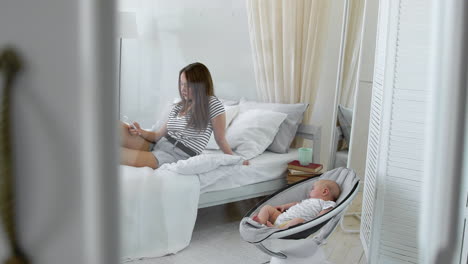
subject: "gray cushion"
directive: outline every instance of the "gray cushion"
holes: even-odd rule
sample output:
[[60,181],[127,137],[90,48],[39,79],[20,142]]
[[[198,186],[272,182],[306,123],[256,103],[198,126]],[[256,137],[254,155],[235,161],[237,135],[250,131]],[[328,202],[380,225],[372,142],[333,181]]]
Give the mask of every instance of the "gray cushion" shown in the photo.
[[251,109],[261,109],[284,113],[288,115],[281,125],[273,141],[267,149],[267,150],[278,153],[287,153],[297,131],[297,130],[303,119],[304,113],[308,106],[308,104],[304,103],[291,104],[269,103],[263,103],[252,101],[248,101],[243,98],[240,101],[240,113],[244,112]]
[[343,105],[339,105],[338,108],[338,121],[345,140],[349,147],[350,143],[350,138],[352,122],[352,117],[353,113],[351,108],[347,108],[342,106]]

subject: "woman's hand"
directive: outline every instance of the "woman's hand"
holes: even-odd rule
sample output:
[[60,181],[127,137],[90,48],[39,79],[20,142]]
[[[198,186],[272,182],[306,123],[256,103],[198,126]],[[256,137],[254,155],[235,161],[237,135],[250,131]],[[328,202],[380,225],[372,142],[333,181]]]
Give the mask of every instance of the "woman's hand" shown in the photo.
[[129,133],[133,136],[140,135],[144,132],[143,131],[140,126],[138,122],[134,122],[130,124],[128,124]]
[[135,122],[132,122],[131,124],[124,122],[120,121],[123,127],[123,129],[127,129],[128,133],[132,136],[139,136],[148,141],[153,142],[153,143],[158,141],[159,139],[167,134],[167,123],[164,123],[161,128],[157,131],[156,132],[149,130],[142,129],[139,123]]

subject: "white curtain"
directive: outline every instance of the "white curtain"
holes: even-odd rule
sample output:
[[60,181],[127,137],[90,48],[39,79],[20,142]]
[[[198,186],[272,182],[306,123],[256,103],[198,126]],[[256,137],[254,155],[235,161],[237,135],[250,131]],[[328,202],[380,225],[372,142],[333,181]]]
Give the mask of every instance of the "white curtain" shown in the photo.
[[[256,77],[258,98],[265,102],[274,102],[289,103],[310,102],[309,113],[305,115],[305,120],[309,120],[310,113],[315,101],[322,67],[326,58],[322,56],[326,39],[329,20],[330,6],[329,0],[247,0],[247,8],[249,23],[249,30],[253,52],[254,66]],[[364,0],[350,0],[349,15],[347,22],[347,31],[344,56],[343,75],[341,90],[340,103],[348,107],[352,107],[357,83],[357,71],[362,32],[362,27],[364,11]]]
[[288,103],[306,102],[310,104],[304,120],[308,120],[316,97],[323,60],[322,52],[324,44],[327,38],[328,16],[330,4],[328,0],[247,0],[247,8],[249,24],[249,30],[253,52],[254,68],[256,77],[257,93],[258,99],[265,102]]
[[365,0],[350,0],[349,5],[349,13],[347,23],[347,31],[346,35],[344,56],[343,71],[343,77],[341,87],[340,104],[346,107],[353,108],[355,94],[357,85],[359,84],[357,73],[362,35],[362,26],[364,15],[364,10]]

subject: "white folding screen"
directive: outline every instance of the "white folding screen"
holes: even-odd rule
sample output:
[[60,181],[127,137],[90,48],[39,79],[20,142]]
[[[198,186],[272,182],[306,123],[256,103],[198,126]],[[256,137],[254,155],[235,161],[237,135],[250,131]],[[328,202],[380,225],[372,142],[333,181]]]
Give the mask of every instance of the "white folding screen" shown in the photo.
[[366,165],[364,193],[361,220],[361,230],[360,234],[366,256],[369,258],[369,251],[371,240],[371,233],[375,204],[377,170],[380,136],[380,131],[382,114],[383,92],[383,86],[385,66],[385,54],[387,34],[388,15],[382,13],[387,11],[388,7],[388,1],[381,1],[379,11],[377,37],[377,41],[375,53],[375,58],[372,93],[372,98],[370,114],[369,126],[368,147]]
[[429,39],[429,14],[430,8],[424,0],[381,0],[379,6],[379,15],[370,122],[367,160],[363,201],[361,229],[361,240],[369,263],[399,263],[403,262],[418,263],[418,220],[421,203],[420,198],[424,158],[425,121],[426,117],[425,112],[428,93],[426,80],[428,76],[427,66],[429,59],[427,55]]

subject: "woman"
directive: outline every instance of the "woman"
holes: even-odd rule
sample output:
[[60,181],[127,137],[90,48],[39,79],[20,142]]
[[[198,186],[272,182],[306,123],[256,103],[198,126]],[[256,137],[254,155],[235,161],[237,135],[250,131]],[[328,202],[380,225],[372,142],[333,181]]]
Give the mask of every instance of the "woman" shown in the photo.
[[[226,117],[223,105],[214,95],[213,82],[209,71],[206,66],[200,63],[193,63],[183,68],[179,73],[179,92],[181,99],[180,103],[175,104],[169,115],[168,121],[156,132],[141,129],[140,125],[136,122],[131,125],[122,122],[121,164],[138,167],[143,167],[147,166],[155,169],[165,163],[171,163],[199,155],[205,148],[213,131],[215,139],[221,150],[226,154],[234,154],[225,138],[225,127]],[[245,160],[244,165],[249,164]]]

